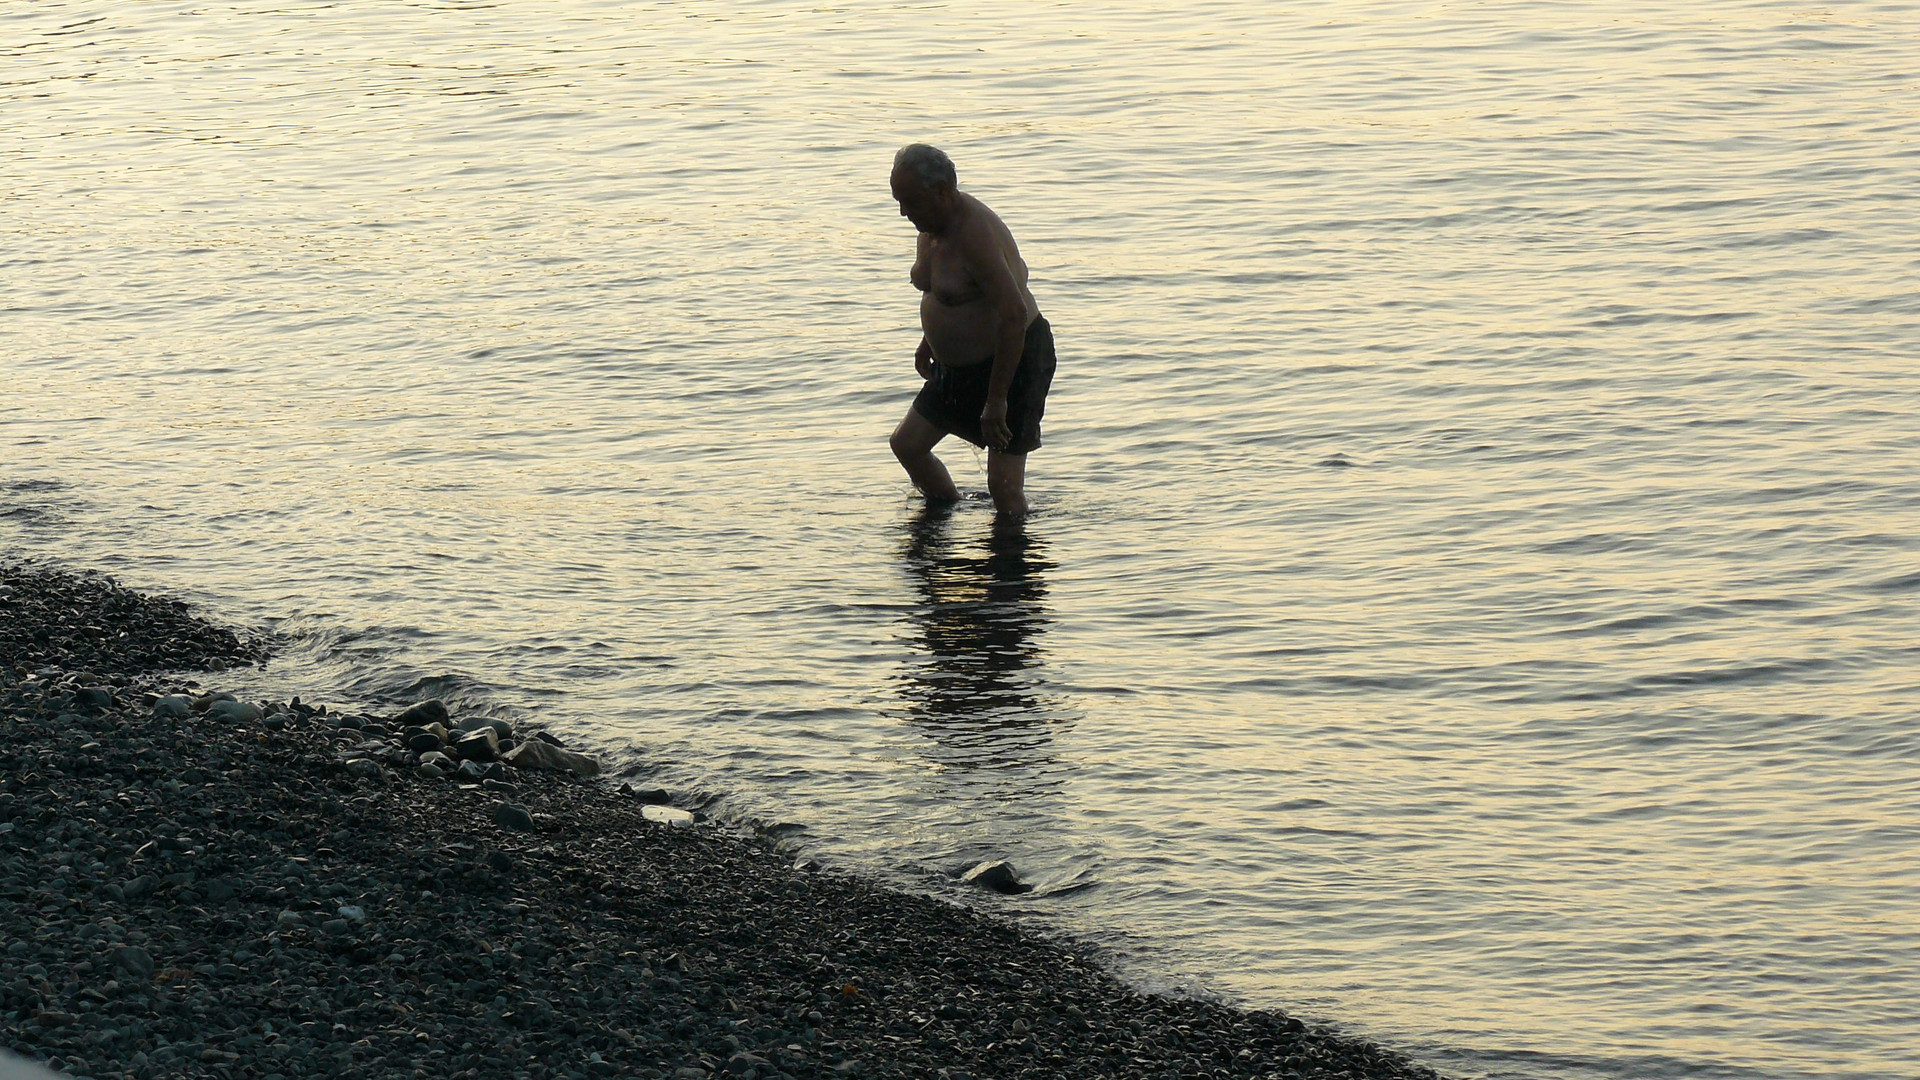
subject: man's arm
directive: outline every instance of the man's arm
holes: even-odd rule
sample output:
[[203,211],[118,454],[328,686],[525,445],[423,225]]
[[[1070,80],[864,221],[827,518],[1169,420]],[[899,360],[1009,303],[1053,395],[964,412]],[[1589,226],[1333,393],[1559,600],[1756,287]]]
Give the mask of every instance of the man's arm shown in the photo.
[[989,302],[995,318],[995,348],[986,401],[981,417],[982,434],[991,448],[1003,449],[1011,442],[1011,432],[1007,422],[1007,396],[1022,354],[1027,323],[1027,310],[1021,291],[1001,247],[988,227],[968,230],[960,249],[969,269]]
[[[933,239],[929,234],[922,232],[917,234],[915,261],[910,271],[910,280],[914,287],[923,293],[929,291],[931,284],[931,253]],[[933,356],[930,343],[924,335],[915,351],[915,369],[923,379],[931,379]]]

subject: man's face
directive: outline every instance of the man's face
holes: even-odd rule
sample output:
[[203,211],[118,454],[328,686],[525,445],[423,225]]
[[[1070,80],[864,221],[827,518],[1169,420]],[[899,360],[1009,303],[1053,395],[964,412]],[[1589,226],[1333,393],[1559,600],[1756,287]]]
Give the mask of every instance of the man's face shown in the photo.
[[944,202],[937,191],[926,186],[905,169],[895,169],[890,180],[893,195],[900,207],[900,213],[923,232],[936,232],[943,219]]

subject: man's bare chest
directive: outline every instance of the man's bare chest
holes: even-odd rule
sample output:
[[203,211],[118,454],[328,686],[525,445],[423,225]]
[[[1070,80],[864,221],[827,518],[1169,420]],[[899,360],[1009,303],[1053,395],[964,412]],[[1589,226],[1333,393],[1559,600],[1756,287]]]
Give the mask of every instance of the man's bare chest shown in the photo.
[[949,245],[936,243],[929,252],[930,276],[930,294],[942,304],[955,307],[973,304],[984,298],[984,291],[959,252]]

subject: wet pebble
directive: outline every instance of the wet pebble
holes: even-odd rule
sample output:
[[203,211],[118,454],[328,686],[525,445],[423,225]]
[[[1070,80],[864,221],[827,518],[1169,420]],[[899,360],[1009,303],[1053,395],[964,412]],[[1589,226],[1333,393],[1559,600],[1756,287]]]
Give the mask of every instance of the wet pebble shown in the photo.
[[508,803],[501,802],[494,805],[491,812],[492,818],[495,822],[507,828],[522,831],[532,831],[535,827],[535,822],[532,816],[525,808]]

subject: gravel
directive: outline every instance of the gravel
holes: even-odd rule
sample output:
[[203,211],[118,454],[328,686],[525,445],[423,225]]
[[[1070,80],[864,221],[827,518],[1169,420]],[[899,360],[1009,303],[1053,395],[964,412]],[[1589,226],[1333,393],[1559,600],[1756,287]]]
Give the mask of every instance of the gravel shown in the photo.
[[577,762],[525,770],[485,756],[551,739],[488,724],[499,738],[451,770],[421,770],[421,751],[460,743],[441,704],[397,716],[300,702],[231,702],[179,674],[261,661],[263,644],[97,575],[0,562],[0,1046],[74,1075],[116,1077],[746,1078],[1261,1077],[1434,1078],[1434,1072],[1370,1043],[1283,1014],[1134,992],[1073,946],[966,909],[794,862],[776,843],[661,809],[672,797],[581,775]]

